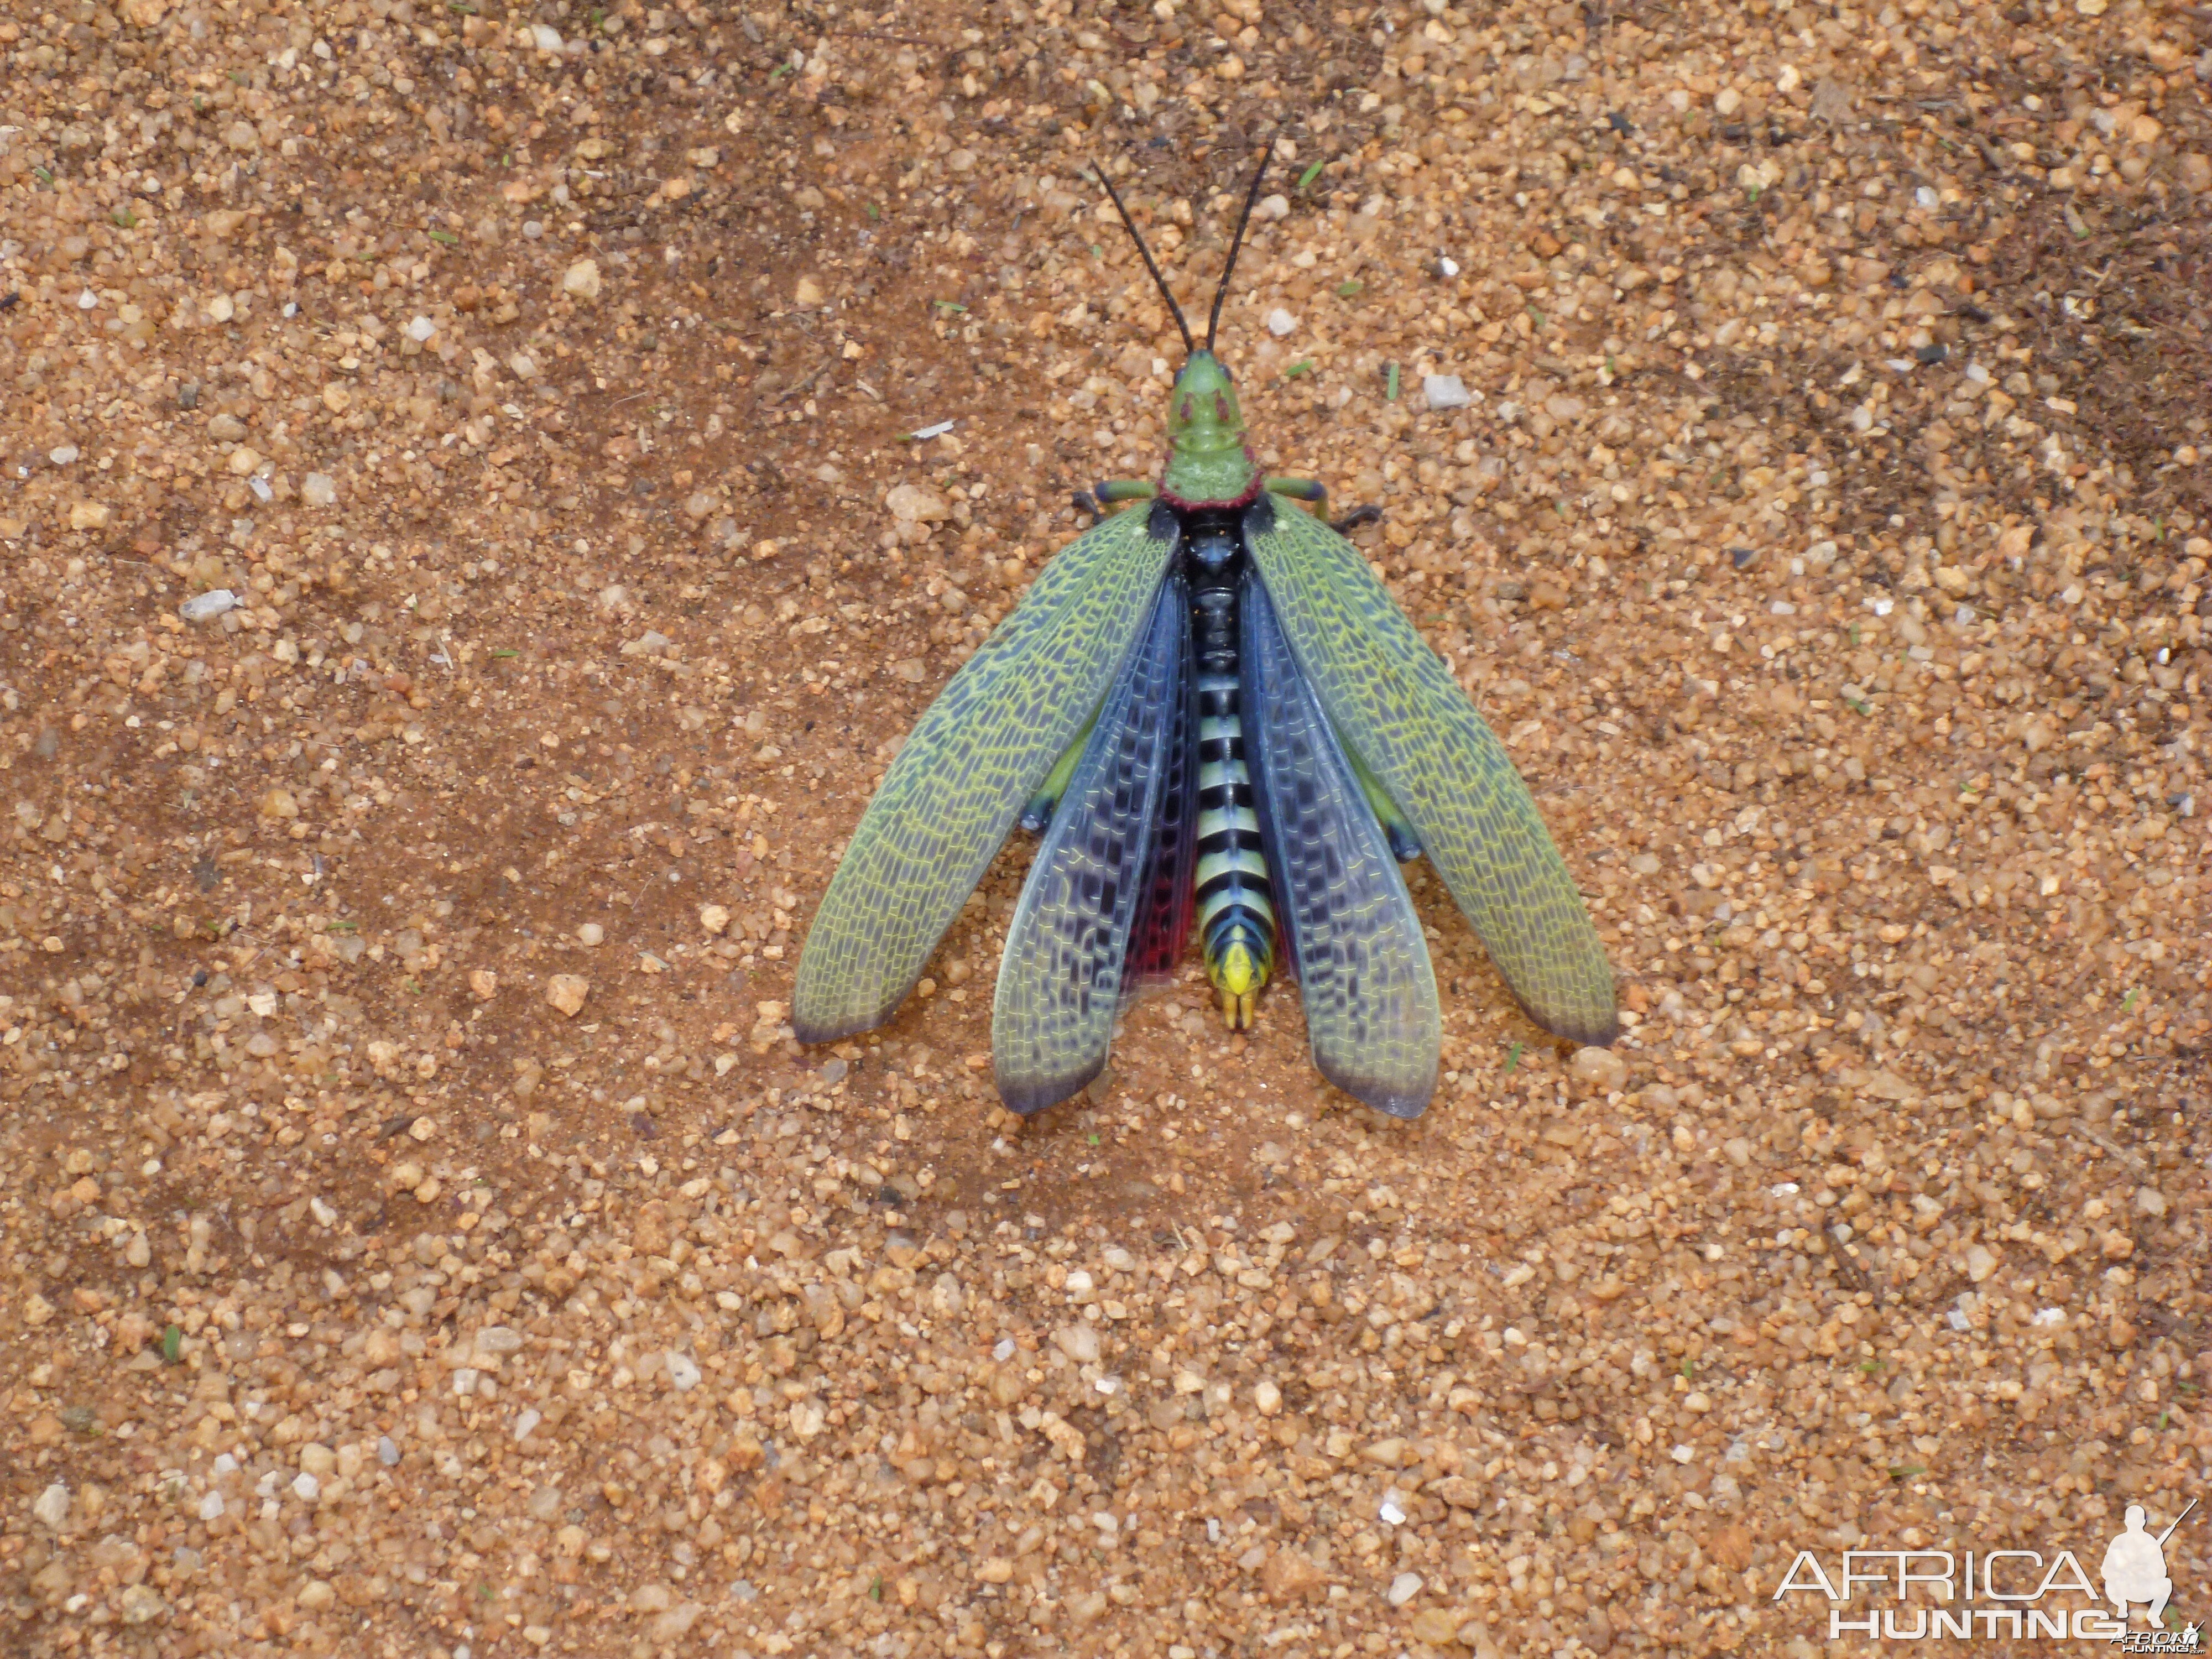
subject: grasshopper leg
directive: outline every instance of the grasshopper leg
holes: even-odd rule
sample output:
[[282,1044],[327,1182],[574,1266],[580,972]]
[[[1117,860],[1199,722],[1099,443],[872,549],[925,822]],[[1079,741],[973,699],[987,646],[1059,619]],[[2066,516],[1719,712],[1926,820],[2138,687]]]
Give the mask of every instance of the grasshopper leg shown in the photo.
[[[1317,516],[1327,517],[1327,494],[1325,487],[1317,481],[1291,477],[1269,477],[1263,486],[1268,493],[1310,504]],[[1370,505],[1358,507],[1341,518],[1328,521],[1339,533],[1380,520],[1382,515],[1381,507]]]
[[1268,493],[1311,504],[1316,513],[1326,512],[1326,488],[1317,481],[1291,477],[1268,477],[1263,487]]
[[1073,500],[1078,510],[1092,514],[1094,524],[1104,517],[1108,509],[1133,501],[1152,499],[1158,494],[1155,486],[1144,480],[1103,480],[1093,485],[1091,489],[1075,491]]

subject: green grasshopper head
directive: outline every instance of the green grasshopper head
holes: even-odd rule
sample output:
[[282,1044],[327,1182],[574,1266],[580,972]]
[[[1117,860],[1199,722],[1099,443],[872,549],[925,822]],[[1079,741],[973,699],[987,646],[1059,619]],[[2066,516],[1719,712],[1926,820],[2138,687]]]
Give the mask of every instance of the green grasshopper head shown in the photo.
[[1167,425],[1168,441],[1176,450],[1206,453],[1242,449],[1246,429],[1230,372],[1209,349],[1194,351],[1175,380]]
[[1169,501],[1193,506],[1245,501],[1258,489],[1259,470],[1245,448],[1245,428],[1231,375],[1212,349],[1234,266],[1266,173],[1267,155],[1265,151],[1252,179],[1216,293],[1204,348],[1198,347],[1170,289],[1103,167],[1098,174],[1182,332],[1188,357],[1174,384],[1168,420],[1170,459],[1160,486]]

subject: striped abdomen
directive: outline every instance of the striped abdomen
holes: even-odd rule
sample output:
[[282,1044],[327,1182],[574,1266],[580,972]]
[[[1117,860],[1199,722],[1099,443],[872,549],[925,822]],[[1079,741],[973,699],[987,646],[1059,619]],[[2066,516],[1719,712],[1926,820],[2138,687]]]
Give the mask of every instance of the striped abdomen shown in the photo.
[[1218,992],[1225,1021],[1232,1030],[1249,1027],[1255,1000],[1272,973],[1277,932],[1253,787],[1247,769],[1238,705],[1238,634],[1236,590],[1226,584],[1202,586],[1193,594],[1193,611],[1197,676],[1199,811],[1196,824],[1196,917],[1206,974]]

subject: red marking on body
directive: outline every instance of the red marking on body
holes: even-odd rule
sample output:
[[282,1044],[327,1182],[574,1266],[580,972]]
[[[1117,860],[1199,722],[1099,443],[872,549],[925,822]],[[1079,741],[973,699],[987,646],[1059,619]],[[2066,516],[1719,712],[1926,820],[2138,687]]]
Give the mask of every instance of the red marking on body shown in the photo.
[[1264,486],[1264,477],[1247,445],[1243,451],[1248,465],[1252,469],[1250,483],[1243,492],[1237,497],[1225,500],[1194,501],[1177,495],[1165,488],[1164,481],[1157,497],[1177,510],[1192,511],[1206,508],[1231,509],[1247,507],[1258,498]]

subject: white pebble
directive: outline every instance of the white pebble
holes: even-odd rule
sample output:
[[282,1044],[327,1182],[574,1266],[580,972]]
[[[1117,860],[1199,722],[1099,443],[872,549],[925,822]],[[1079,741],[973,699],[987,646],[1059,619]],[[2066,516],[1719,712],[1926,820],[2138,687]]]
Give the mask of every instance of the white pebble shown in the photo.
[[49,459],[55,465],[65,465],[77,459],[81,453],[78,447],[72,444],[63,444],[51,452]]
[[396,1466],[400,1461],[401,1453],[398,1444],[388,1436],[380,1436],[377,1444],[377,1455],[380,1465],[386,1468]]
[[1468,406],[1471,398],[1462,380],[1456,375],[1427,375],[1423,378],[1423,392],[1429,407],[1433,410],[1452,410]]
[[1931,186],[1923,185],[1917,190],[1915,198],[1917,204],[1923,209],[1934,209],[1941,204],[1938,191]]
[[331,506],[335,501],[335,480],[329,475],[313,471],[303,477],[301,495],[307,506],[319,508]]
[[34,1517],[51,1529],[58,1531],[67,1522],[70,1507],[70,1495],[65,1485],[58,1481],[46,1487],[33,1503],[32,1511]]
[[562,37],[557,30],[547,24],[537,23],[530,26],[529,32],[533,44],[538,51],[557,53],[562,50],[563,44]]
[[453,1372],[453,1392],[456,1396],[469,1397],[476,1394],[483,1373],[477,1367],[462,1367]]
[[79,295],[77,304],[80,309],[88,311],[96,307],[99,302],[96,292],[86,288]]
[[198,1517],[204,1522],[210,1522],[221,1516],[225,1511],[225,1499],[220,1492],[211,1491],[204,1496],[198,1507]]
[[605,936],[604,927],[596,922],[586,922],[576,930],[579,941],[586,947],[594,948],[603,943]]
[[525,353],[518,352],[510,356],[507,365],[510,370],[518,379],[529,380],[538,374],[538,367],[533,359]]
[[198,595],[185,602],[179,609],[183,621],[195,623],[212,620],[240,606],[243,603],[235,593],[227,589],[216,589]]
[[1461,265],[1450,257],[1440,255],[1436,263],[1436,271],[1439,276],[1447,280],[1456,277],[1461,272]]
[[526,240],[535,240],[540,239],[544,233],[544,227],[541,221],[532,219],[523,222],[522,233]]
[[1097,1328],[1087,1322],[1079,1322],[1054,1332],[1054,1341],[1067,1357],[1079,1364],[1095,1363],[1101,1354]]
[[587,301],[598,300],[602,291],[603,281],[597,262],[590,259],[575,261],[568,267],[562,280],[562,292]]
[[518,1443],[526,1440],[543,1420],[542,1413],[534,1408],[527,1408],[520,1413],[514,1424],[514,1437]]
[[1271,333],[1277,337],[1287,337],[1297,327],[1297,319],[1287,310],[1279,307],[1269,313],[1266,319],[1266,325]]
[[679,1351],[670,1351],[665,1357],[671,1384],[678,1392],[688,1392],[698,1385],[702,1376],[702,1370],[694,1359]]
[[1403,1524],[1407,1518],[1400,1493],[1393,1490],[1386,1493],[1378,1510],[1378,1516],[1385,1524],[1394,1526]]
[[410,321],[405,331],[408,337],[419,343],[427,342],[437,332],[437,324],[429,317],[418,315]]
[[304,1502],[312,1502],[318,1498],[321,1489],[319,1481],[316,1476],[303,1471],[291,1483],[291,1490],[295,1497]]
[[485,1328],[477,1334],[476,1347],[479,1352],[495,1354],[506,1354],[519,1352],[524,1345],[525,1340],[520,1333],[510,1326],[493,1325]]
[[211,1466],[213,1474],[219,1479],[235,1473],[240,1466],[235,1457],[229,1451],[217,1455]]
[[1406,1606],[1423,1588],[1424,1581],[1419,1574],[1408,1571],[1398,1574],[1391,1582],[1387,1595],[1389,1604],[1395,1607]]
[[1012,1337],[1001,1338],[993,1349],[994,1360],[1002,1364],[1012,1358],[1017,1349],[1017,1344]]
[[249,488],[258,501],[265,504],[273,499],[273,491],[265,479],[258,476],[254,476],[248,478]]

